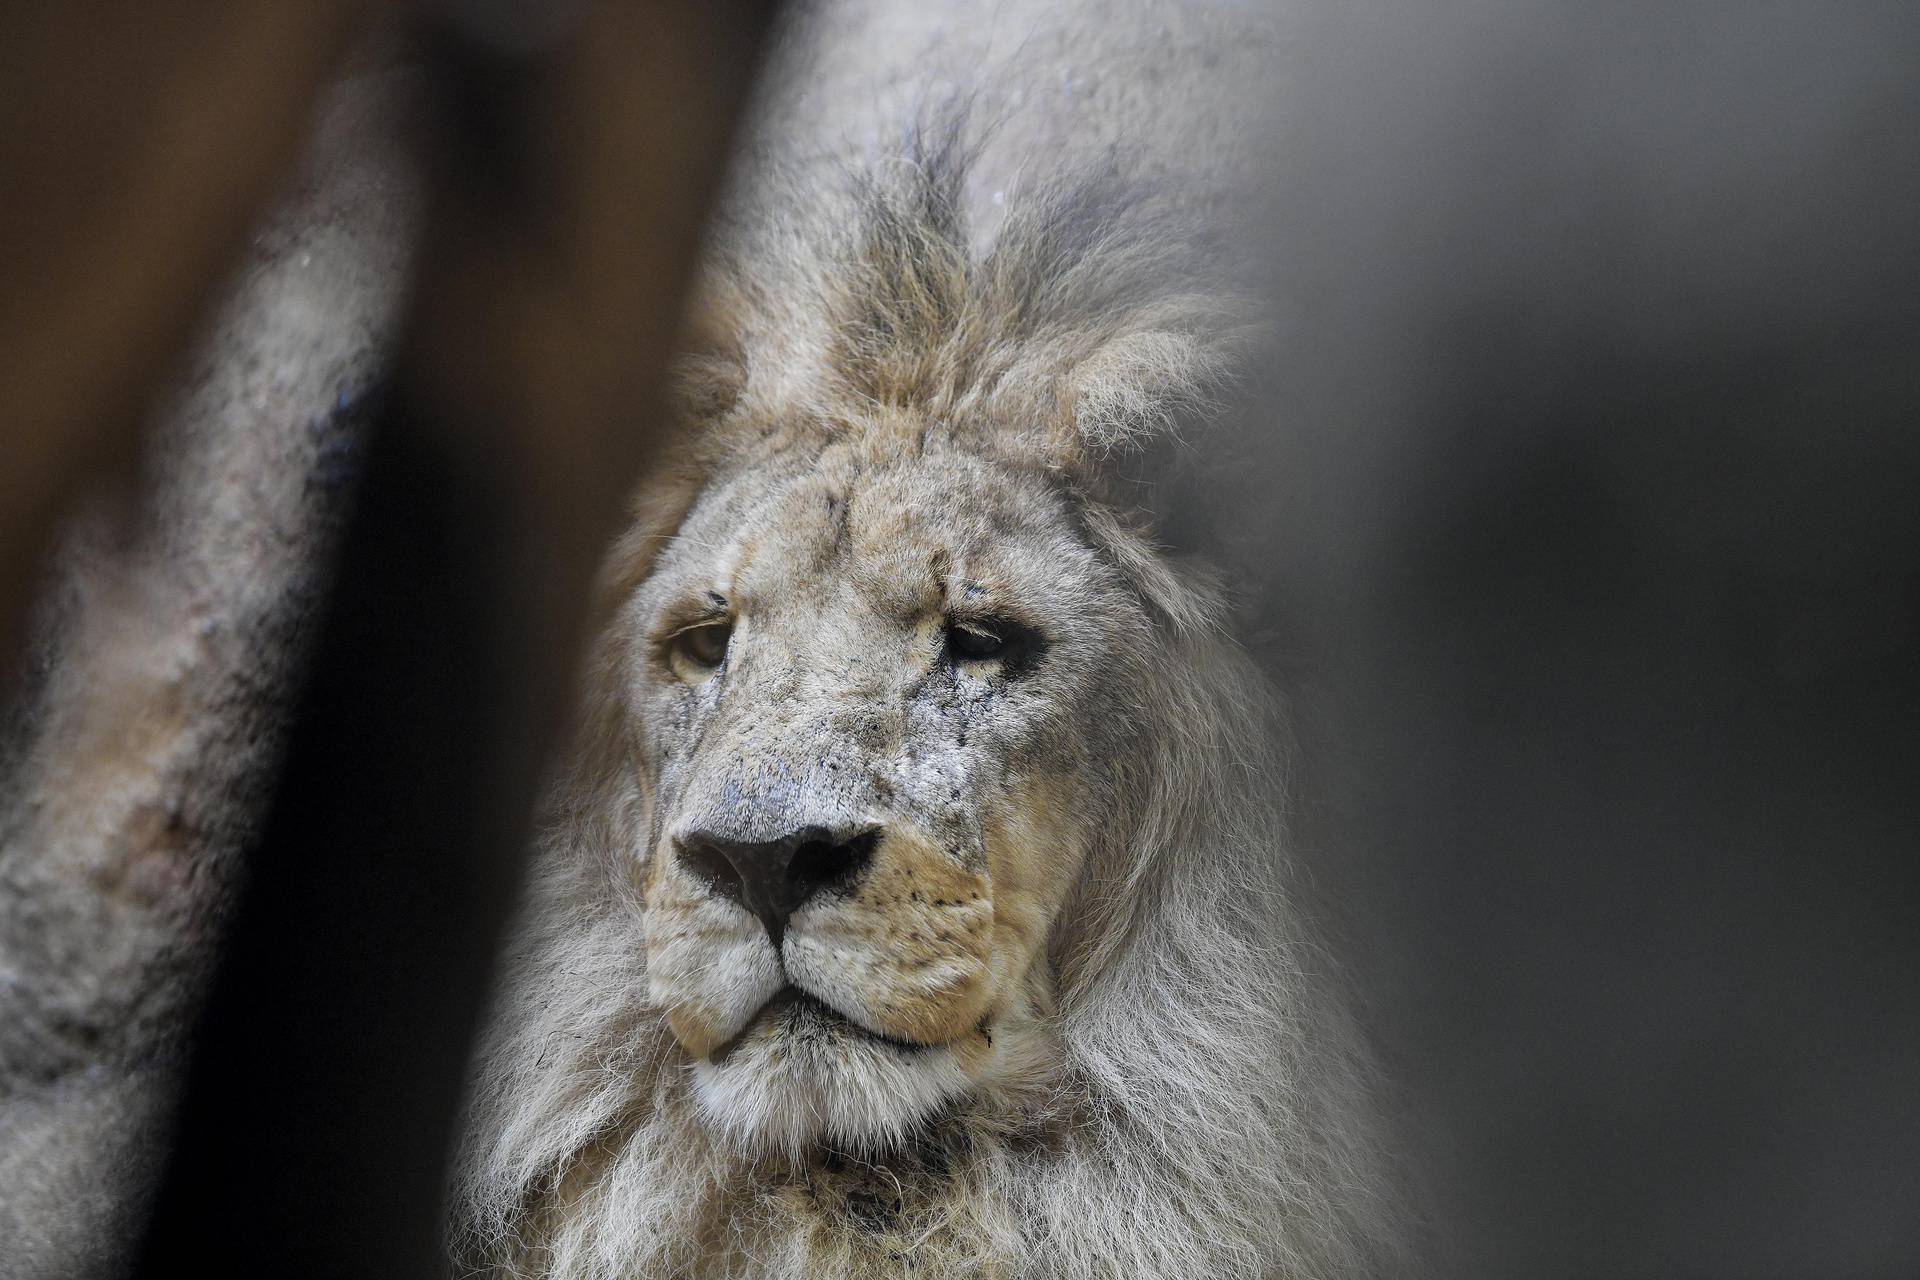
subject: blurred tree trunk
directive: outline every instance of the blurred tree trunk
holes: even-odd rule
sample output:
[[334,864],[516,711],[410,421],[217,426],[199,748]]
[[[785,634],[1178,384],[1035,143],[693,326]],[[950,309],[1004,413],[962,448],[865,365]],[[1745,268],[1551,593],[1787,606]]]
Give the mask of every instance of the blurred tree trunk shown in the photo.
[[[284,737],[285,720],[362,429],[361,394],[378,378],[399,311],[419,193],[394,137],[409,85],[393,75],[359,77],[332,94],[307,158],[279,207],[252,234],[170,390],[151,408],[124,407],[128,422],[149,424],[137,501],[75,472],[82,509],[43,472],[36,499],[70,516],[35,618],[25,671],[0,728],[0,1252],[11,1277],[71,1277],[107,1270],[134,1230],[159,1159],[181,1054]],[[112,333],[104,329],[65,361],[111,365]],[[105,389],[89,384],[80,399],[99,406]],[[96,412],[63,400],[60,413]]]

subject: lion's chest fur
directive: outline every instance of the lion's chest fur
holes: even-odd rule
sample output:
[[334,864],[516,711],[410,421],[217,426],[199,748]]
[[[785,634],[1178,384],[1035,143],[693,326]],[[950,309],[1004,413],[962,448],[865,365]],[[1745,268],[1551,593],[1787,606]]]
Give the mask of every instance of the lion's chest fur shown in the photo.
[[804,1275],[852,1279],[905,1276],[1011,1276],[1019,1240],[1010,1208],[991,1192],[988,1169],[1002,1153],[972,1133],[943,1133],[885,1157],[870,1160],[822,1149],[787,1167],[742,1170],[740,1183],[721,1195],[709,1220],[719,1229],[697,1276],[738,1278]]

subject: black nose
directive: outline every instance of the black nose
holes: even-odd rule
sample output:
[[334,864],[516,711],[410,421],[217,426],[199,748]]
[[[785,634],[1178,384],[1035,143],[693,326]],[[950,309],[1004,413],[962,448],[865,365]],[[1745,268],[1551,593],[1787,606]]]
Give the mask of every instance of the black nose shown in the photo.
[[740,903],[762,921],[776,950],[780,947],[788,919],[804,903],[826,886],[850,883],[868,863],[879,833],[873,830],[843,833],[812,825],[771,842],[743,842],[696,830],[679,840],[679,856],[683,864],[718,894]]

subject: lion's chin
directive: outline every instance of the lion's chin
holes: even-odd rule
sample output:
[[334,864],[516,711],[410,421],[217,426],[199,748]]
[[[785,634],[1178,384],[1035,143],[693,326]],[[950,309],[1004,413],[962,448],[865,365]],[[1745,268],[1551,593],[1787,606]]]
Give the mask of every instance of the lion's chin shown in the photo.
[[813,998],[789,991],[771,1001],[733,1042],[693,1066],[694,1095],[710,1124],[729,1142],[753,1154],[794,1156],[821,1143],[843,1151],[874,1152],[897,1146],[934,1113],[972,1087],[973,1080],[950,1045],[911,1045],[864,1031]]

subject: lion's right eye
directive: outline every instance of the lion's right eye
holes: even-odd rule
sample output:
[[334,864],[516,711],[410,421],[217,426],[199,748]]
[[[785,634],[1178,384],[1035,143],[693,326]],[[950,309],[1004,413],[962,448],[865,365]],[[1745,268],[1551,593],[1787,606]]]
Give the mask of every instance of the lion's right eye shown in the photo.
[[1030,666],[1044,645],[1039,633],[1009,618],[992,618],[948,622],[945,640],[945,651],[948,661],[958,666],[968,667],[996,664],[999,670],[1008,675],[1020,675]]
[[732,628],[729,622],[719,622],[689,628],[674,635],[669,643],[669,661],[678,676],[690,682],[702,680],[724,660],[730,643]]
[[955,624],[948,629],[947,642],[949,652],[959,659],[967,661],[984,661],[999,657],[1007,646],[1001,637],[981,627]]

